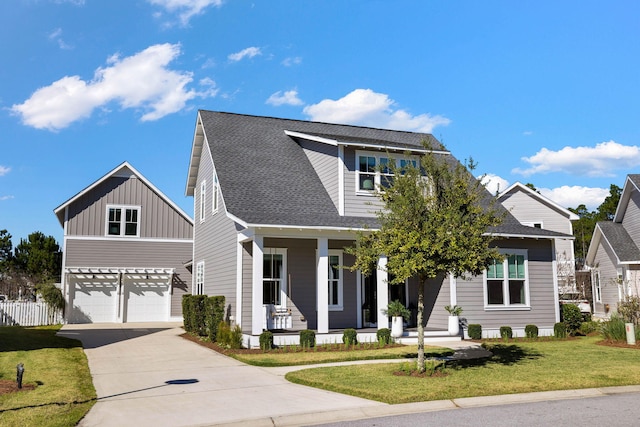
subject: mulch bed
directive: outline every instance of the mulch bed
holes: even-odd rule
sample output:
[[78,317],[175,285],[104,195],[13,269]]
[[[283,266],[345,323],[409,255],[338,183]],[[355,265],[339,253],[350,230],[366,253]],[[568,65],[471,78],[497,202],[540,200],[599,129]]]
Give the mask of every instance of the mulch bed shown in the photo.
[[621,348],[637,349],[640,350],[640,342],[636,342],[636,344],[634,345],[630,345],[623,341],[602,340],[597,343],[599,345],[612,347]]
[[19,389],[16,381],[10,380],[0,380],[0,395],[16,392],[28,391],[36,389],[34,384],[27,384],[23,383],[22,388],[23,389]]

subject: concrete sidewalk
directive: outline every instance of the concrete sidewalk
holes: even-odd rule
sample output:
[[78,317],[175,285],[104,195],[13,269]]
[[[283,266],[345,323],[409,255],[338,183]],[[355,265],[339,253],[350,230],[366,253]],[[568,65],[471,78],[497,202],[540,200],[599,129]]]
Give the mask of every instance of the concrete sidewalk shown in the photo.
[[[310,367],[261,368],[244,364],[179,337],[184,331],[176,324],[158,323],[146,324],[113,324],[65,325],[58,335],[82,340],[99,400],[79,424],[84,427],[97,426],[134,426],[138,427],[238,425],[247,426],[300,426],[449,409],[598,396],[609,394],[640,391],[640,386],[546,392],[471,398],[392,405],[288,383],[284,378],[286,372]],[[442,343],[446,347],[457,347],[459,357],[479,357],[484,350],[471,342]],[[380,361],[363,361],[358,363],[380,363]]]

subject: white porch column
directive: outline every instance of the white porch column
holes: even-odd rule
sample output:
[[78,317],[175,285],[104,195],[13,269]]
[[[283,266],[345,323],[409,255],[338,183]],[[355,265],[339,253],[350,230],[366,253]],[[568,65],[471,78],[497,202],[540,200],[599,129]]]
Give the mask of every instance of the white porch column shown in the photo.
[[257,235],[253,237],[252,250],[252,308],[251,331],[252,335],[260,335],[264,329],[262,328],[263,322],[263,262],[264,244],[263,237]]
[[328,300],[329,296],[328,291],[328,270],[329,266],[328,255],[328,238],[319,238],[317,241],[318,250],[317,251],[317,281],[316,285],[317,293],[317,333],[328,333],[329,329],[329,317]]
[[389,302],[388,299],[388,274],[386,270],[387,258],[386,256],[382,256],[378,259],[377,270],[377,329],[389,328],[388,316],[382,312],[387,308]]
[[457,280],[453,274],[449,273],[450,291],[450,303],[451,307],[457,305]]

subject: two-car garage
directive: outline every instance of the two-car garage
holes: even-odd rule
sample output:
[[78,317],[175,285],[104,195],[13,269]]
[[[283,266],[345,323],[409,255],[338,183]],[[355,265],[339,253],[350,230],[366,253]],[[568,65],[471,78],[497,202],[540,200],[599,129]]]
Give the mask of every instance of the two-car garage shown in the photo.
[[67,318],[70,323],[134,322],[170,321],[172,285],[174,269],[170,268],[65,268],[68,297]]

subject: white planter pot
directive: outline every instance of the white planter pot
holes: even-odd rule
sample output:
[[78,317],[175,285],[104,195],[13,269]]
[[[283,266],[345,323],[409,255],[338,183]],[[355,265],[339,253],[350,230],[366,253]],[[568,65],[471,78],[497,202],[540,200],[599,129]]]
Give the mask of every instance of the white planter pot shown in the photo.
[[395,338],[400,338],[403,334],[403,321],[404,321],[403,317],[399,316],[400,317],[392,317],[392,321],[391,336]]
[[460,331],[459,324],[459,317],[457,316],[450,315],[448,318],[448,332],[450,336],[456,336],[458,335]]

